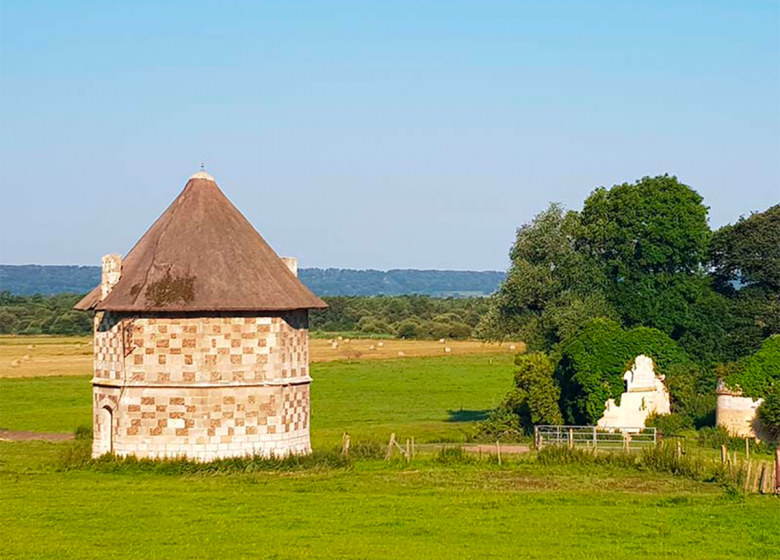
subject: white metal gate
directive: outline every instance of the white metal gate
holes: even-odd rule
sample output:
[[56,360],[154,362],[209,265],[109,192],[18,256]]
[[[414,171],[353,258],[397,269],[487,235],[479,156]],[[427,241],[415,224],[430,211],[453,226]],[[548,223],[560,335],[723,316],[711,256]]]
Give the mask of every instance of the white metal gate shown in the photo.
[[550,445],[595,449],[630,451],[650,447],[655,447],[657,443],[657,430],[653,427],[630,428],[632,427],[606,429],[590,426],[539,425],[534,427],[534,443],[537,450]]

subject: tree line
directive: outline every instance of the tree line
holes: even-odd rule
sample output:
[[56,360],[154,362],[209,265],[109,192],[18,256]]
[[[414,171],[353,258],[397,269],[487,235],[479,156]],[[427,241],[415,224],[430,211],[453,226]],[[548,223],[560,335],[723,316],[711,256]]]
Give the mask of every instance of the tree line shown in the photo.
[[555,203],[518,229],[510,254],[512,265],[475,332],[488,340],[515,337],[526,341],[531,354],[517,358],[516,386],[486,429],[528,430],[533,423],[594,424],[602,414],[607,398],[618,398],[624,389],[622,376],[638,353],[652,356],[658,372],[666,375],[674,411],[682,425],[692,426],[712,422],[715,404],[714,389],[718,378],[749,396],[766,399],[761,412],[766,421],[775,413],[775,425],[780,433],[780,357],[777,344],[780,319],[780,204],[746,217],[712,232],[708,222],[708,209],[699,193],[672,176],[665,175],[593,190],[578,213]]
[[[485,298],[434,298],[426,296],[334,296],[323,298],[330,307],[325,310],[313,310],[310,315],[310,329],[314,331],[337,332],[348,332],[369,335],[384,335],[410,339],[469,338],[489,305]],[[83,296],[73,294],[20,296],[5,291],[0,293],[0,334],[43,335],[88,335],[92,333],[92,323],[90,314],[72,310],[73,305]]]

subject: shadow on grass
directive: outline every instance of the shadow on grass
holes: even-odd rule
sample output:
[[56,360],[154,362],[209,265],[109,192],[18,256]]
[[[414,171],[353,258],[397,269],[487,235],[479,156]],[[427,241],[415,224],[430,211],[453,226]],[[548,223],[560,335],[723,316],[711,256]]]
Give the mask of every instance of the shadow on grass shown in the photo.
[[476,422],[485,420],[490,412],[490,410],[467,410],[461,409],[459,410],[447,410],[448,416],[447,422],[459,423],[464,422]]

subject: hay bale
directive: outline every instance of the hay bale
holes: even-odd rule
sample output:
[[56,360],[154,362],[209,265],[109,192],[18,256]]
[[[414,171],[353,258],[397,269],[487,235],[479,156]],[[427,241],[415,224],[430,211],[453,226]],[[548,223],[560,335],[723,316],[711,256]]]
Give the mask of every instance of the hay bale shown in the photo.
[[451,353],[452,349],[449,347],[445,347],[444,349],[445,353]]
[[332,342],[331,344],[331,348],[334,349],[338,349],[339,345],[338,342]]
[[446,339],[443,338],[439,339],[439,343],[442,344],[446,343],[445,342],[445,340]]
[[398,354],[397,352],[398,357],[404,357],[405,355],[406,354],[402,351],[398,351]]
[[516,350],[516,345],[513,344],[509,346],[509,350],[512,351]]
[[369,346],[369,350],[372,351],[376,350],[375,349],[375,344],[374,346],[373,344]]
[[380,342],[376,345],[381,348],[384,347],[384,342]]
[[343,336],[338,336],[338,340],[341,341],[343,340]]
[[352,340],[348,338],[343,341],[346,343],[350,343],[351,341]]
[[11,367],[19,367],[17,366],[21,365],[21,361],[17,359],[18,360],[13,360],[11,363]]
[[25,355],[22,357],[22,361],[27,361],[31,359],[31,356],[29,355]]

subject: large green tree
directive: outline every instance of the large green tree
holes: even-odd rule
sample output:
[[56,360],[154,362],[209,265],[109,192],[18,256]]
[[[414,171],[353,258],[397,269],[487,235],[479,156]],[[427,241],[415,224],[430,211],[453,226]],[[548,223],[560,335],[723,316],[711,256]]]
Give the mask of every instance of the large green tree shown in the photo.
[[710,250],[712,273],[717,290],[729,299],[735,323],[727,335],[727,343],[735,357],[746,355],[756,350],[766,337],[780,332],[780,205],[775,205],[763,212],[753,214],[747,218],[742,217],[734,224],[724,226],[713,234]]
[[606,295],[626,326],[645,326],[658,329],[681,343],[694,356],[703,362],[714,363],[730,356],[722,343],[733,321],[728,302],[716,293],[706,273],[706,265],[711,234],[707,219],[708,210],[699,194],[673,176],[663,175],[655,177],[646,177],[636,182],[617,185],[610,189],[598,188],[588,197],[581,213],[576,247],[600,266],[607,281]]
[[492,300],[490,310],[478,327],[479,334],[486,338],[500,338],[504,336],[518,336],[523,338],[531,349],[547,350],[575,331],[581,322],[589,318],[616,315],[604,296],[605,278],[601,270],[584,254],[575,247],[579,226],[579,217],[576,212],[566,211],[560,204],[551,204],[548,209],[537,215],[531,222],[520,227],[510,253],[511,265],[506,278]]

